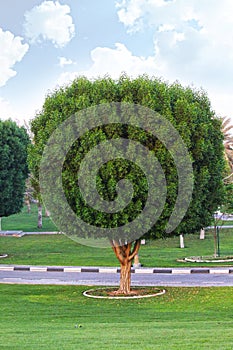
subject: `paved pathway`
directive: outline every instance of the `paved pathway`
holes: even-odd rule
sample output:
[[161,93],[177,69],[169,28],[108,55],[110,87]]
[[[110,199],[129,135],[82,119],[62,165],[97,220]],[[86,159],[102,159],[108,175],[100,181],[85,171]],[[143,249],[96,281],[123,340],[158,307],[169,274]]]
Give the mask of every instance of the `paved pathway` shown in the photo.
[[[33,266],[11,265],[0,265],[0,283],[11,284],[16,284],[73,285],[113,285],[111,286],[119,285],[119,268],[115,267],[88,267],[66,266]],[[143,286],[191,286],[200,286],[204,287],[209,286],[229,286],[233,287],[233,268],[141,268],[139,269],[132,269],[132,285]]]
[[[68,273],[72,272],[81,273],[120,273],[120,267],[109,267],[79,266],[37,266],[31,265],[16,265],[0,264],[0,271],[7,271],[42,272],[61,272]],[[157,267],[151,268],[140,267],[142,268],[132,268],[131,272],[135,274],[173,274],[177,275],[184,274],[232,274],[233,277],[233,267],[188,267],[160,268]]]
[[56,231],[52,232],[26,232],[18,230],[3,230],[1,231],[0,232],[0,236],[12,236],[23,237],[25,235],[50,235],[59,234],[61,233]]

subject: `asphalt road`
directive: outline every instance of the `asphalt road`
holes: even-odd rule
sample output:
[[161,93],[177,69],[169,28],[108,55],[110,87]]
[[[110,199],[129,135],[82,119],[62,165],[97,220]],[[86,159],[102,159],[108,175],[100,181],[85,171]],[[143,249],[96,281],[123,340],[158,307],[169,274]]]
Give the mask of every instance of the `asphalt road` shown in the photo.
[[[0,283],[25,284],[38,284],[69,285],[108,285],[114,286],[119,284],[119,273],[109,273],[77,272],[56,272],[10,271],[0,271]],[[132,273],[132,285],[143,286],[147,285],[152,286],[200,286],[204,287],[211,286],[233,286],[233,273],[227,273],[221,270],[218,274],[216,270],[214,273],[156,273]]]

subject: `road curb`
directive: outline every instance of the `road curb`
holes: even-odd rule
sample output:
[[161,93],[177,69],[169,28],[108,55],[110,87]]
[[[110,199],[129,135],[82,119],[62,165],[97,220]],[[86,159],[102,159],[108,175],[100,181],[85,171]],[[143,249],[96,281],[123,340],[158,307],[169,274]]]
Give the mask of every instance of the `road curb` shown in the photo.
[[[0,265],[0,271],[11,271],[34,272],[51,272],[74,273],[120,273],[120,267],[88,267],[82,266],[84,267],[74,266],[40,266],[18,265]],[[132,268],[130,273],[141,274],[201,274],[233,274],[233,268],[215,268],[217,267],[209,268],[202,268],[198,267],[196,268]]]

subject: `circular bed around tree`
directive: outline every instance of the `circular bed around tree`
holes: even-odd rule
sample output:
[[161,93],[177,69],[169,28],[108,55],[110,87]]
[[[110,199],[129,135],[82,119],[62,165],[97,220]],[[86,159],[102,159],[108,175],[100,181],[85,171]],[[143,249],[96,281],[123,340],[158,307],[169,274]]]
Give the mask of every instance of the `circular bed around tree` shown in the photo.
[[181,262],[185,262],[202,263],[220,263],[229,262],[233,262],[233,256],[223,256],[219,257],[209,256],[191,256],[193,257],[188,257],[181,259],[177,259],[177,261]]
[[164,289],[159,288],[155,287],[133,287],[130,293],[131,294],[126,295],[124,294],[120,294],[117,287],[101,287],[103,288],[91,289],[84,292],[83,291],[83,295],[87,297],[99,299],[101,298],[106,299],[133,299],[144,298],[160,296],[166,293],[166,290]]
[[9,256],[6,254],[0,254],[0,258],[5,258]]

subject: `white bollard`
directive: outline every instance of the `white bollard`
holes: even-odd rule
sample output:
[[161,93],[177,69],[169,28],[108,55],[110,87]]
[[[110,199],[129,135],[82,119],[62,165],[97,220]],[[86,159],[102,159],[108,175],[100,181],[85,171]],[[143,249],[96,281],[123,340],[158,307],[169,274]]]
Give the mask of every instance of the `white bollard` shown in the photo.
[[201,240],[205,239],[205,230],[202,228],[200,231],[200,238]]
[[180,234],[180,248],[182,248],[183,250],[184,246],[184,238],[183,234]]
[[134,258],[134,262],[133,266],[134,268],[138,268],[142,266],[141,265],[139,261],[139,256],[137,253]]

